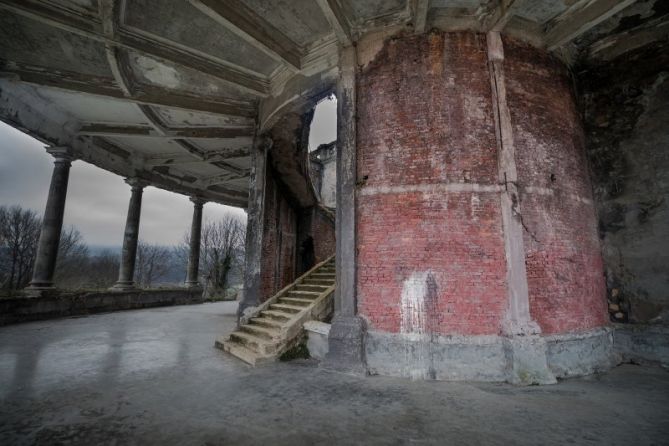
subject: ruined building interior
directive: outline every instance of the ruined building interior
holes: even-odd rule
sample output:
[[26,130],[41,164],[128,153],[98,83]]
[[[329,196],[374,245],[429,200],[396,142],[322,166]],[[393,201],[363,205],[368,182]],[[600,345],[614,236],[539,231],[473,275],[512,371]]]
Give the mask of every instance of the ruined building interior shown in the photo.
[[[61,224],[69,161],[77,158],[124,177],[137,191],[147,184],[193,197],[196,203],[214,202],[246,209],[248,215],[244,287],[237,313],[240,322],[234,333],[220,333],[215,345],[252,364],[275,359],[302,337],[304,321],[327,322],[320,368],[359,375],[383,375],[421,380],[506,382],[516,384],[545,384],[606,371],[626,362],[669,366],[669,22],[669,3],[665,0],[0,0],[0,119],[46,143],[57,161],[49,200],[55,229]],[[308,141],[315,105],[334,94],[337,101],[337,142],[309,150]],[[46,228],[32,286],[37,295],[53,289],[54,232]],[[118,287],[132,284],[132,265]],[[189,277],[197,282],[197,266]]]

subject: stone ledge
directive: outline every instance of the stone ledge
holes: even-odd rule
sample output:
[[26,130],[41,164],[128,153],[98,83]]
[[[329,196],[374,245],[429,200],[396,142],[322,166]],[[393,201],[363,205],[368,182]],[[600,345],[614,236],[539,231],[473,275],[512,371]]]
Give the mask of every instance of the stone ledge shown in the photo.
[[118,291],[82,292],[62,292],[35,297],[16,297],[0,299],[0,326],[16,323],[79,315],[125,310],[174,305],[195,304],[204,302],[201,290],[182,288],[167,289],[158,289]]
[[[368,331],[366,338],[366,353],[367,365],[371,374],[399,376],[415,379],[432,379],[450,381],[469,381],[517,382],[508,352],[510,341],[524,340],[493,335],[477,336],[455,336],[403,334]],[[592,331],[540,337],[545,343],[545,363],[556,379],[585,375],[609,369],[619,363],[619,356],[614,353],[612,328],[600,328]],[[546,378],[542,383],[555,382]],[[522,341],[518,353],[522,353]]]

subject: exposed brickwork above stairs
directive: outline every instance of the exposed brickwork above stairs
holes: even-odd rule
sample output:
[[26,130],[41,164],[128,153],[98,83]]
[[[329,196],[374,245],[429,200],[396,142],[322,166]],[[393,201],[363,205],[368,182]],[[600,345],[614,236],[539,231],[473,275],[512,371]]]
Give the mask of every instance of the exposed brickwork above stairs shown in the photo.
[[335,265],[333,256],[316,266],[261,305],[246,319],[241,320],[239,328],[227,337],[221,336],[216,341],[215,346],[252,365],[274,360],[295,345],[303,335],[303,323],[310,320],[323,320],[333,312],[333,299],[335,287]]

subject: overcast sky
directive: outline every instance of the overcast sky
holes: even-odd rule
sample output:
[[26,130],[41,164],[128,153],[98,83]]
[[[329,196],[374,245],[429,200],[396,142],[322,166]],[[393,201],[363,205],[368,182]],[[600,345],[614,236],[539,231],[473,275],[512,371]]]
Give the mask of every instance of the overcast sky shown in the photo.
[[[130,188],[121,177],[81,161],[74,161],[71,168],[65,214],[64,224],[76,226],[83,235],[87,244],[97,246],[121,246],[130,192]],[[44,144],[0,121],[0,206],[17,204],[34,210],[41,215],[44,210],[52,171],[53,159],[45,150]],[[150,243],[172,245],[180,242],[185,232],[189,230],[192,217],[192,204],[187,197],[149,186],[144,191],[140,224],[140,238]],[[336,139],[336,101],[323,101],[316,110],[309,146],[314,148],[323,143]],[[217,220],[230,213],[245,220],[247,214],[241,209],[207,202],[204,209],[204,220]]]

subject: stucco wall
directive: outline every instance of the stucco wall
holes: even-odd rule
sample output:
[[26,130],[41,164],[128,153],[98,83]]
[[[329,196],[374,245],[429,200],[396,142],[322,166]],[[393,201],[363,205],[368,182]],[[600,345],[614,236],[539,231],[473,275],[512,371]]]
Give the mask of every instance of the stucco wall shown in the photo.
[[587,152],[590,163],[599,218],[599,228],[605,264],[609,299],[614,305],[611,313],[614,318],[620,308],[620,321],[644,322],[656,319],[664,312],[666,321],[669,302],[669,173],[669,43],[649,45],[651,46],[621,56],[610,62],[588,66],[579,73],[579,84],[583,93],[583,108],[587,133]]

